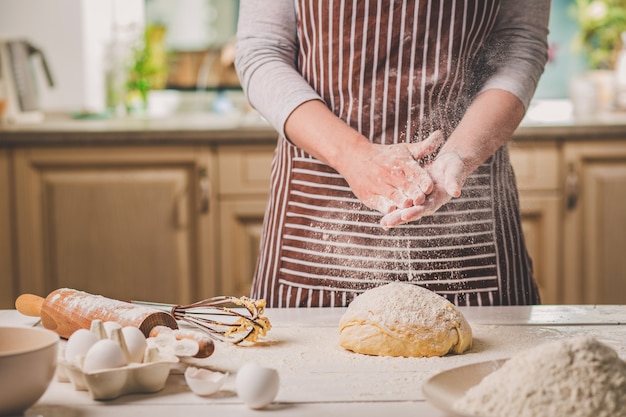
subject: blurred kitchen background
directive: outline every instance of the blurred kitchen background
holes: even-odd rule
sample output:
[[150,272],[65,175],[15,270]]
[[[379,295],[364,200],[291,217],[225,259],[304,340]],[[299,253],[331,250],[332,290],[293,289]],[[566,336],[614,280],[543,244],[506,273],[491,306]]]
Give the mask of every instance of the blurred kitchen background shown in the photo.
[[[0,308],[9,308],[20,293],[43,295],[64,286],[114,298],[185,303],[217,295],[247,295],[255,267],[268,194],[276,133],[246,102],[233,67],[238,0],[0,0]],[[626,303],[626,88],[626,54],[621,36],[626,29],[626,0],[552,0],[549,61],[524,121],[509,143],[510,157],[518,183],[524,237],[531,256],[544,304]]]
[[[179,92],[238,89],[239,85],[232,64],[239,0],[0,0],[0,38],[18,38],[27,40],[43,51],[54,80],[54,87],[50,89],[42,78],[39,93],[40,107],[45,111],[67,111],[91,114],[131,111],[141,106],[140,97],[142,88],[149,89],[154,99],[153,111],[156,116],[180,105]],[[553,0],[550,27],[550,60],[536,94],[536,100],[564,100],[580,97],[586,114],[615,106],[616,97],[607,97],[606,83],[615,82],[614,72],[617,68],[617,56],[621,41],[620,32],[626,28],[624,7],[613,0],[600,1],[584,0]],[[536,116],[531,112],[528,117],[559,119],[572,112],[571,103],[564,102],[554,107],[555,114],[546,114],[544,106]],[[137,78],[135,95],[127,93],[129,76]],[[147,43],[143,55],[139,52],[144,36]],[[582,30],[586,30],[587,44],[581,41]],[[594,57],[588,54],[584,47],[597,51]],[[588,70],[603,70],[588,76]],[[149,55],[152,62],[141,62]],[[590,103],[589,97],[595,95],[595,99]]]
[[[177,91],[238,89],[239,85],[233,66],[234,39],[239,0],[0,0],[0,39],[26,40],[41,51],[54,81],[53,87],[49,87],[41,71],[36,71],[40,109],[44,111],[68,111],[80,114],[101,114],[107,111],[117,113],[132,112],[140,107],[139,97],[145,88],[154,96],[153,111],[156,116],[166,112],[179,103]],[[34,56],[32,61],[42,58]]]

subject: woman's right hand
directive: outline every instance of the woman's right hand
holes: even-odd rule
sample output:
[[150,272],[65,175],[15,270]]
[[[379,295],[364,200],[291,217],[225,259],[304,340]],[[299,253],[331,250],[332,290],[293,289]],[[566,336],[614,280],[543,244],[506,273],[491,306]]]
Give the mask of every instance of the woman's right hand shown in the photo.
[[395,210],[422,204],[433,189],[433,181],[429,173],[422,166],[419,161],[433,155],[445,141],[442,132],[436,131],[423,141],[412,143],[405,143],[390,145],[382,145],[363,142],[348,155],[335,167],[347,181],[355,195],[367,206],[382,213],[387,214]]

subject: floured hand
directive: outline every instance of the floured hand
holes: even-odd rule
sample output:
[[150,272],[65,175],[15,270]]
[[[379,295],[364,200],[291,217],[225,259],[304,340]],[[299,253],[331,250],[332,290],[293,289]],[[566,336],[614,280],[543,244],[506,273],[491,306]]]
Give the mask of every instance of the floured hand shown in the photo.
[[461,189],[470,172],[461,158],[456,152],[449,152],[438,155],[433,162],[423,167],[430,175],[434,184],[432,192],[428,194],[422,203],[407,207],[397,209],[383,216],[380,223],[386,229],[410,222],[418,220],[423,217],[431,215],[453,198],[458,198],[461,194]]
[[355,151],[351,158],[347,158],[343,169],[338,169],[348,182],[356,196],[367,206],[384,214],[424,203],[427,195],[433,191],[434,185],[431,175],[418,161],[433,155],[444,141],[443,135],[438,130],[422,142],[405,144],[385,145],[369,144],[365,147]]

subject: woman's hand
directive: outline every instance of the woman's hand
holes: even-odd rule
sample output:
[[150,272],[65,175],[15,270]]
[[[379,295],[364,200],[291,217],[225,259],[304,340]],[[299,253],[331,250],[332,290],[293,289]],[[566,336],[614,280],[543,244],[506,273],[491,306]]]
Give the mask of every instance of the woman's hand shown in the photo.
[[442,133],[437,131],[421,142],[389,145],[372,144],[368,139],[336,116],[320,100],[311,100],[300,105],[291,114],[285,123],[284,130],[287,138],[294,144],[322,162],[333,168],[345,178],[354,193],[366,206],[383,214],[387,214],[399,208],[404,208],[423,203],[426,195],[433,191],[433,182],[429,174],[421,164],[421,160],[431,157],[442,145],[445,140]]
[[381,145],[368,143],[361,146],[352,153],[337,169],[346,179],[355,195],[367,206],[384,214],[424,203],[427,195],[433,191],[434,185],[431,175],[418,161],[434,154],[444,142],[444,138],[440,131],[436,131],[423,141],[409,144]]
[[432,192],[428,194],[423,202],[410,207],[399,208],[390,213],[383,216],[380,223],[385,229],[416,220],[432,214],[453,198],[458,198],[461,194],[461,189],[467,178],[471,172],[458,153],[454,152],[447,152],[438,155],[434,161],[423,168],[427,171],[432,179],[434,186]]
[[[285,122],[284,130],[288,138],[297,146],[336,170],[346,179],[356,196],[369,207],[382,213],[381,225],[386,228],[409,222],[433,213],[453,197],[457,197],[468,175],[504,144],[514,131],[523,117],[525,109],[521,101],[515,95],[503,90],[489,89],[476,96],[458,125],[445,141],[441,133],[436,132],[423,141],[409,144],[385,145],[376,145],[337,117],[319,100],[307,101],[296,108]],[[433,154],[441,146],[436,160],[421,167],[419,161]]]
[[458,125],[447,139],[432,164],[424,167],[434,181],[434,188],[423,203],[397,210],[384,216],[380,221],[384,229],[419,219],[432,214],[452,198],[460,197],[461,189],[468,176],[501,147],[513,133],[523,117],[525,108],[520,100],[512,94],[504,90],[490,89],[481,93],[475,98]]

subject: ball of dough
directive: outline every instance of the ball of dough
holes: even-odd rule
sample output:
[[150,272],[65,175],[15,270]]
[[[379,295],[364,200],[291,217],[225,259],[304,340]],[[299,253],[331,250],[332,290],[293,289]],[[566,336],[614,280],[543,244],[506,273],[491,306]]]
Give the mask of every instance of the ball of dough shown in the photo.
[[466,319],[453,304],[441,296],[420,286],[399,282],[393,282],[366,291],[354,299],[339,322],[340,338],[340,345],[346,349],[359,353],[380,356],[424,357],[443,356],[449,353],[462,353],[472,346],[472,330]]

